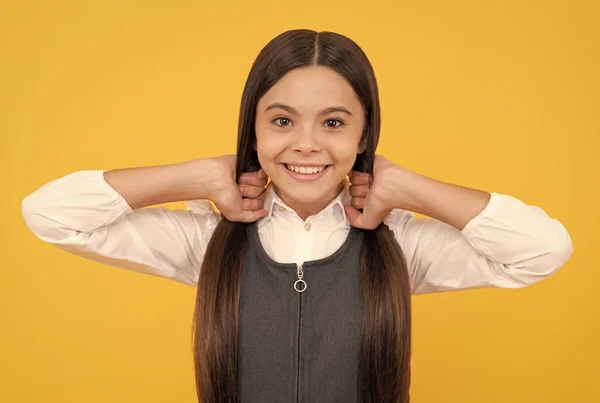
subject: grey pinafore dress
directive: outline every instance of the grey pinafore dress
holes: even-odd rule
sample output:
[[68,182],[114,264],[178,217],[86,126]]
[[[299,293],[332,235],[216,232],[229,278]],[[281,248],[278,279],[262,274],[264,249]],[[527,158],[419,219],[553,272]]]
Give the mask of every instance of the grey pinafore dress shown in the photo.
[[[277,263],[269,257],[261,245],[256,223],[248,226],[248,246],[241,289],[239,313],[238,394],[240,403],[358,403],[358,369],[363,315],[361,299],[359,254],[362,247],[363,236],[360,231],[352,227],[343,245],[333,254],[323,259],[306,262],[302,265]],[[297,282],[300,278],[306,283]]]

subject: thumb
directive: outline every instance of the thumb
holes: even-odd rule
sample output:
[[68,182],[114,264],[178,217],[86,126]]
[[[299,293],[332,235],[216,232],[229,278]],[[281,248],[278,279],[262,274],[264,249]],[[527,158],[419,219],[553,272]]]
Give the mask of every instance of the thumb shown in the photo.
[[353,227],[365,229],[370,229],[365,223],[364,213],[361,212],[355,208],[351,206],[345,206],[345,210],[348,217]]
[[236,220],[240,222],[251,223],[256,221],[259,219],[268,215],[268,213],[266,209],[260,209],[258,210],[243,210],[238,220]]
[[233,206],[222,207],[224,208],[220,210],[223,216],[225,216],[228,220],[232,222],[236,222],[251,223],[259,219],[268,215],[267,209],[262,208],[254,210],[248,209],[243,209],[242,199],[240,199],[240,203]]
[[376,229],[383,220],[384,216],[382,217],[374,216],[368,212],[362,212],[349,205],[345,207],[346,213],[353,227],[370,230]]

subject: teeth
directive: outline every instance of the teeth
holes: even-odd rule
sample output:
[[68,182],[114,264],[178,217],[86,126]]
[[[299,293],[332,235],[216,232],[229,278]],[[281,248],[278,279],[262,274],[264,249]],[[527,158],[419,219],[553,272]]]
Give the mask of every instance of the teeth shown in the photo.
[[322,172],[325,168],[325,166],[314,166],[310,167],[304,166],[298,166],[290,165],[286,164],[286,168],[291,171],[302,174],[314,174]]

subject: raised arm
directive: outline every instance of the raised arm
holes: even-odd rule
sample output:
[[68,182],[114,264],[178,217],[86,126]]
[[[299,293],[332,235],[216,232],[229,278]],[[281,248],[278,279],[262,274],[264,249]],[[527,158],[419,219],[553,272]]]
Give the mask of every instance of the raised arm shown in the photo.
[[[205,201],[206,208],[199,210],[171,210],[165,207],[148,207],[157,204],[187,200],[216,199],[228,214],[235,216],[261,216],[262,204],[257,210],[247,211],[242,207],[251,202],[257,208],[259,200],[242,201],[239,189],[233,178],[233,155],[218,158],[188,161],[170,165],[120,169],[108,172],[101,170],[78,171],[47,183],[23,199],[22,211],[26,224],[37,237],[60,248],[88,259],[113,266],[172,279],[194,286],[198,278],[199,268],[212,233],[220,217]],[[256,191],[251,186],[245,195]],[[256,178],[253,184],[263,181]]]
[[[397,166],[382,158],[377,158],[373,184],[369,185],[368,175],[359,173],[352,174],[352,206],[346,207],[353,225],[368,226],[378,225],[382,220],[394,233],[405,254],[413,288],[413,294],[418,294],[488,287],[515,288],[528,286],[550,276],[563,266],[573,252],[570,235],[559,220],[551,217],[539,207],[526,204],[512,196],[496,193],[489,193],[435,180]],[[424,214],[432,218],[417,218],[413,212]]]
[[481,288],[520,288],[528,286],[547,278],[557,272],[571,256],[573,249],[570,236],[560,221],[547,215],[541,208],[527,204],[509,195],[493,193],[486,207],[460,230],[449,224],[433,218],[417,218],[412,212],[404,210],[393,210],[384,221],[394,233],[406,256],[414,294],[420,294]]

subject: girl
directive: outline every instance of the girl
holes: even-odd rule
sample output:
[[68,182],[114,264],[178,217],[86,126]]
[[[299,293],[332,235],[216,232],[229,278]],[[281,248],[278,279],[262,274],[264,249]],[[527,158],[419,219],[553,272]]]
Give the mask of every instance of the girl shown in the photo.
[[[197,394],[201,402],[409,402],[411,333],[411,295],[483,287],[524,288],[551,275],[572,255],[571,238],[561,223],[536,206],[528,206],[513,197],[443,183],[404,169],[375,154],[379,138],[380,114],[376,77],[366,56],[353,41],[336,33],[294,29],[277,36],[260,52],[250,72],[242,97],[236,155],[190,161],[171,165],[113,170],[78,171],[46,184],[23,200],[23,214],[28,227],[41,239],[73,253],[105,264],[174,279],[197,287],[193,334]],[[186,211],[144,207],[181,200],[189,201]],[[212,200],[220,211],[218,215],[205,200]],[[418,219],[412,212],[425,214],[432,218]]]

